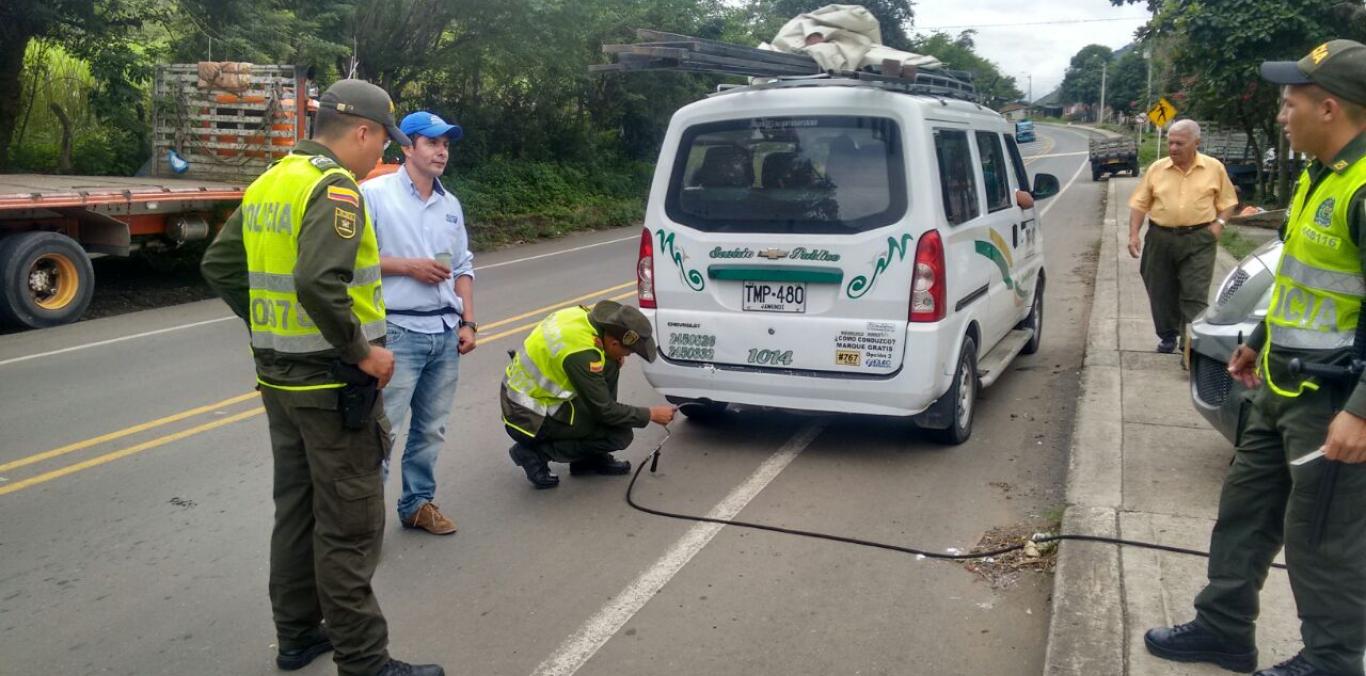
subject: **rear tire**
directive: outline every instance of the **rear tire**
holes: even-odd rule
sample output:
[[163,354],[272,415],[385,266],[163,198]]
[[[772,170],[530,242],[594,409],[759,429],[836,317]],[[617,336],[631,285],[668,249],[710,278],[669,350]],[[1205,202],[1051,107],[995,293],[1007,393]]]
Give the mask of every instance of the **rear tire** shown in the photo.
[[677,397],[666,397],[667,401],[679,407],[679,412],[691,422],[704,424],[717,422],[725,418],[728,407],[727,402],[718,402],[706,399],[689,399]]
[[1020,353],[1028,355],[1036,353],[1041,345],[1041,338],[1043,326],[1044,310],[1044,282],[1041,275],[1035,288],[1033,303],[1029,314],[1016,327],[1020,329],[1033,329],[1033,334],[1031,338],[1022,349]]
[[40,328],[69,323],[78,320],[87,308],[93,295],[94,273],[90,258],[77,242],[62,234],[50,232],[23,232],[0,239],[0,323],[23,328]]
[[1096,169],[1092,169],[1092,178],[1093,182],[1099,182],[1102,175],[1101,171]]
[[926,430],[927,434],[932,440],[949,445],[959,445],[970,439],[975,413],[978,386],[976,344],[972,337],[965,337],[952,383],[949,389],[936,404],[942,403],[950,407],[952,420],[948,428]]

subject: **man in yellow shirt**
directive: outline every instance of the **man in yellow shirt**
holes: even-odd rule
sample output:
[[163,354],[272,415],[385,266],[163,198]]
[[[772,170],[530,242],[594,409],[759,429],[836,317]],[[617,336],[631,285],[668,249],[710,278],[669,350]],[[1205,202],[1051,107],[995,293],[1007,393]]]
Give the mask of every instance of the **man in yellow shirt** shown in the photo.
[[[1222,162],[1199,152],[1200,126],[1192,120],[1180,120],[1172,124],[1168,140],[1169,157],[1159,159],[1149,167],[1130,199],[1129,253],[1136,258],[1141,256],[1140,270],[1148,294],[1156,332],[1159,338],[1158,352],[1169,353],[1175,351],[1177,334],[1206,307],[1218,240],[1226,221],[1239,201]],[[1146,217],[1150,226],[1144,239],[1140,242],[1139,233]]]

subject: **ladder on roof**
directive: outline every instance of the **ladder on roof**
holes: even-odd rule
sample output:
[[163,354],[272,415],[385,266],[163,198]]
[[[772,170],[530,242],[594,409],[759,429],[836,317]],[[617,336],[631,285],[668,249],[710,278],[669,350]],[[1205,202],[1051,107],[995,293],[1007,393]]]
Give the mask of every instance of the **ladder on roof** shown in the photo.
[[901,92],[977,100],[970,73],[945,69],[926,69],[905,67],[897,60],[885,60],[880,71],[868,69],[837,71],[825,71],[808,55],[757,49],[689,36],[639,28],[636,35],[642,42],[631,44],[604,44],[601,51],[616,56],[616,63],[589,65],[589,72],[596,74],[660,70],[809,81],[823,79],[848,79]]

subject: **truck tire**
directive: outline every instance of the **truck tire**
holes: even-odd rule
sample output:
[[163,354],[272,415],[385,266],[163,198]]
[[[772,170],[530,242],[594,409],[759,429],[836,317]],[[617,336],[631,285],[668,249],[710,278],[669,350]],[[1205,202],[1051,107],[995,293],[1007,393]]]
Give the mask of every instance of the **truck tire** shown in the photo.
[[1096,168],[1092,168],[1091,174],[1093,182],[1099,182],[1102,175],[1102,171]]
[[950,421],[947,428],[925,430],[928,437],[937,442],[948,445],[958,445],[967,441],[970,437],[974,420],[978,387],[976,346],[974,339],[968,335],[964,340],[953,380],[948,390],[933,406],[945,406],[950,414]]
[[62,234],[51,232],[23,232],[0,239],[0,323],[21,328],[42,328],[73,322],[80,318],[90,303],[93,294],[94,273],[90,258],[77,242]]

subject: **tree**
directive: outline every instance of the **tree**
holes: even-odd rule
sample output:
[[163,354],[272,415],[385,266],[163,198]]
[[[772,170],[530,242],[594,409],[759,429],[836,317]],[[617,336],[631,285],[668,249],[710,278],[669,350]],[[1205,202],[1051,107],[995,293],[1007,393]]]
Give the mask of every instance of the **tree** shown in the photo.
[[[1256,138],[1278,138],[1274,122],[1278,106],[1278,88],[1261,80],[1257,67],[1264,60],[1296,60],[1327,39],[1343,37],[1361,40],[1366,37],[1366,27],[1360,2],[1337,0],[1302,0],[1293,4],[1277,0],[1167,0],[1161,4],[1147,3],[1155,13],[1151,21],[1139,31],[1141,38],[1162,47],[1185,94],[1184,114],[1237,128],[1248,134],[1259,157],[1263,149]],[[1286,199],[1287,181],[1281,180],[1280,198]],[[1113,5],[1132,4],[1137,0],[1111,0]],[[1263,183],[1261,162],[1257,162],[1259,183]]]
[[1131,114],[1143,111],[1145,104],[1147,73],[1147,64],[1138,48],[1129,48],[1118,58],[1113,63],[1108,73],[1106,104],[1115,111]]
[[1072,57],[1061,86],[1061,100],[1066,103],[1080,103],[1090,106],[1099,104],[1102,85],[1103,68],[1110,68],[1113,53],[1111,49],[1102,45],[1093,44],[1082,48]]
[[0,170],[10,166],[12,140],[23,101],[20,95],[25,53],[33,39],[48,38],[62,45],[72,54],[88,62],[96,82],[90,103],[98,116],[114,123],[114,132],[125,135],[128,142],[140,144],[140,91],[137,85],[150,74],[150,65],[132,41],[146,14],[151,11],[154,0],[7,0],[0,4]]
[[918,36],[911,50],[920,53],[936,57],[949,68],[970,72],[973,76],[973,83],[984,103],[993,108],[999,108],[1008,103],[1021,100],[1024,95],[1020,90],[1015,78],[1003,75],[996,64],[975,53],[975,31],[967,30],[960,33],[956,38],[941,32]]

